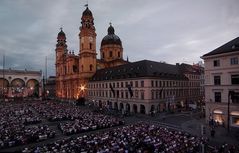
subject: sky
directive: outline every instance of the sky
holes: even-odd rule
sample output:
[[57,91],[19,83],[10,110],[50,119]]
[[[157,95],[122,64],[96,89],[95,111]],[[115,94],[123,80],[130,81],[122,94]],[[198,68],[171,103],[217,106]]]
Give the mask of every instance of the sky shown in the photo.
[[[120,37],[124,50],[124,60],[128,57],[131,62],[137,61],[145,59],[156,61],[163,61],[170,64],[181,63],[193,64],[202,61],[201,56],[213,50],[227,42],[239,36],[239,0],[233,0],[152,0],[148,1],[144,0],[88,0],[89,9],[92,11],[97,35],[97,52],[99,57],[100,44],[107,31],[110,21],[115,29],[115,34]],[[3,55],[5,55],[5,68],[17,69],[38,70],[45,71],[45,60],[47,56],[47,75],[55,75],[55,48],[57,35],[62,26],[67,38],[68,50],[74,50],[75,53],[79,54],[79,38],[78,36],[82,13],[85,9],[84,5],[87,3],[87,0],[0,0],[0,68],[3,68]]]

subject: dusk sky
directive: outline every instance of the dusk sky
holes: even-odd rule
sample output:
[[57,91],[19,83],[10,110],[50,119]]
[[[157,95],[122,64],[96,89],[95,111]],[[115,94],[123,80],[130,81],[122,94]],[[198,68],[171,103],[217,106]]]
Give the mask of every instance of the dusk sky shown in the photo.
[[[124,59],[128,57],[131,62],[146,59],[156,61],[164,61],[171,64],[182,63],[182,62],[192,64],[201,61],[200,56],[210,51],[239,36],[239,0],[155,0],[148,1],[144,0],[88,0],[89,8],[93,13],[97,36],[97,52],[99,57],[100,42],[107,33],[110,21],[115,29],[115,34],[121,38],[124,50]],[[36,70],[44,70],[45,57],[47,56],[48,60],[48,75],[55,75],[55,50],[56,38],[60,28],[63,27],[63,31],[66,33],[68,50],[74,50],[78,55],[79,49],[79,40],[78,36],[82,13],[85,9],[86,0],[0,0],[0,53],[1,57],[0,62],[0,68],[3,68],[2,55],[5,54],[6,60],[6,68]]]

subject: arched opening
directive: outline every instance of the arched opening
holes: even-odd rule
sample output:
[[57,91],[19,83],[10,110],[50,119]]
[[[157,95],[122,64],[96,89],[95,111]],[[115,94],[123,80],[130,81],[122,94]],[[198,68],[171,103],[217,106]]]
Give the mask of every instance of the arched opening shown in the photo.
[[135,104],[133,104],[133,112],[135,113],[139,112],[137,110],[137,105]]
[[120,58],[120,52],[118,52],[118,58]]
[[145,106],[144,105],[140,105],[140,113],[145,114]]
[[18,78],[17,78],[13,80],[12,80],[11,84],[13,97],[23,97],[24,95],[23,96],[24,93],[25,83],[22,79]]
[[123,103],[120,103],[120,110],[123,110],[124,108],[124,107]]
[[153,105],[151,105],[151,109],[150,110],[151,112],[155,111],[155,106]]
[[83,72],[83,70],[84,66],[82,64],[81,66],[81,72]]
[[111,50],[109,53],[109,57],[112,57],[113,56],[113,52]]
[[90,43],[90,49],[92,49],[92,43]]
[[102,102],[103,101],[99,100],[99,107],[102,108],[103,106]]
[[114,104],[114,109],[117,110],[118,110],[118,105],[116,101]]
[[1,78],[0,79],[0,97],[4,97],[4,94],[6,98],[7,95],[9,84],[8,80]]
[[90,71],[93,71],[93,66],[94,65],[90,64]]
[[129,113],[130,111],[130,104],[127,103],[126,106],[126,112]]
[[[26,84],[27,90],[27,92],[28,96],[32,96],[37,97],[39,96],[39,82],[38,81],[34,79],[29,79],[31,80],[28,80]],[[46,93],[43,94],[46,94],[50,91],[47,92],[46,90]]]

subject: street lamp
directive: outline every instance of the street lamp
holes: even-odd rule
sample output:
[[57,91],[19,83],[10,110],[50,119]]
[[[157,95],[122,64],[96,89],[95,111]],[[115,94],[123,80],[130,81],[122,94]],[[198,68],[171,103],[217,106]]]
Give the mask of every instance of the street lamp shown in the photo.
[[227,113],[228,117],[228,125],[227,123],[228,134],[230,131],[230,98],[233,99],[234,97],[235,92],[233,91],[229,91],[228,96],[228,115]]

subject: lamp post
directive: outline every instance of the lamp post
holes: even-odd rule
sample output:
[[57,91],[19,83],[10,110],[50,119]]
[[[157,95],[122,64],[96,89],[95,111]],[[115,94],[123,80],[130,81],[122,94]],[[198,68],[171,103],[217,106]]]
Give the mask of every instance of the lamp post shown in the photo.
[[227,117],[228,122],[227,126],[228,132],[229,134],[230,130],[230,98],[233,99],[235,92],[233,91],[229,91],[228,96],[228,113],[227,115],[228,119]]

